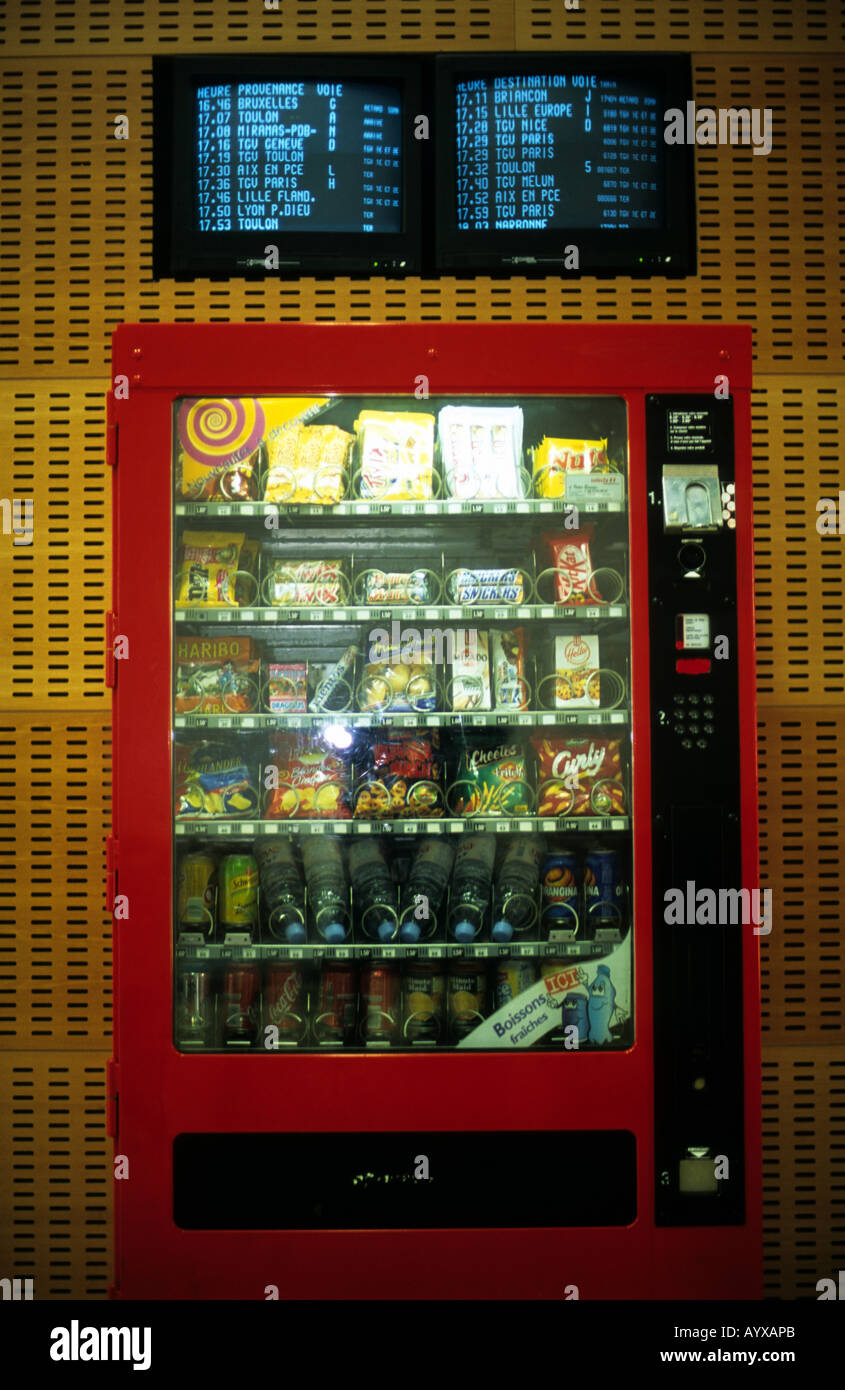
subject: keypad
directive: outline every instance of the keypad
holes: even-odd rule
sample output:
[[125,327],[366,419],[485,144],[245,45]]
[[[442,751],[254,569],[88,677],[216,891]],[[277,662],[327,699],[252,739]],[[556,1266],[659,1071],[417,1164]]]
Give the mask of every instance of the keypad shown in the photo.
[[709,694],[701,695],[694,693],[675,693],[672,698],[673,702],[671,711],[672,731],[684,749],[707,749],[715,732],[715,697]]

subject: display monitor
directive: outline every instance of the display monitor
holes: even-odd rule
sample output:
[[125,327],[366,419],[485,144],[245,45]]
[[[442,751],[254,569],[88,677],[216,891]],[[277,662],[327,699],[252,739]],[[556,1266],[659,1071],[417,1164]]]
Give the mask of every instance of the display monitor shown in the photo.
[[664,142],[665,112],[691,101],[690,58],[663,54],[656,58],[571,53],[439,58],[436,65],[436,267],[439,272],[689,274],[695,271],[693,148]]
[[154,62],[155,157],[155,276],[418,273],[421,259],[420,206],[424,142],[414,139],[413,122],[422,105],[421,66],[403,59],[287,58],[160,59]]

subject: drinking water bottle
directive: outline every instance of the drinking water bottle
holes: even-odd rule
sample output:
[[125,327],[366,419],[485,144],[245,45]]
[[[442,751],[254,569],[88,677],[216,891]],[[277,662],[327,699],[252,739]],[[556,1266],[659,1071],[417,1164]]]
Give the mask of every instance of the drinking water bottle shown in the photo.
[[478,936],[482,929],[489,902],[496,851],[496,837],[488,834],[462,836],[458,845],[451,887],[449,924],[451,937],[458,942],[469,942]]
[[515,933],[524,932],[532,928],[537,916],[537,893],[543,842],[536,835],[522,835],[512,839],[506,849],[497,874],[494,899],[494,920],[492,930],[492,939],[502,942],[511,940]]
[[438,836],[423,840],[418,846],[401,899],[399,936],[402,942],[411,944],[419,940],[424,930],[427,937],[433,936],[437,929],[438,917],[455,860],[455,849],[451,842]]
[[396,907],[396,892],[383,849],[377,840],[358,838],[351,843],[349,851],[349,869],[358,920],[365,935],[382,942],[390,941],[396,934],[398,922]]
[[302,839],[302,859],[314,924],[319,934],[328,944],[338,944],[350,934],[348,885],[341,846],[332,835],[304,835]]
[[277,839],[256,841],[254,852],[258,864],[263,914],[270,935],[291,944],[299,944],[306,941],[304,885],[301,871],[294,852],[292,841],[285,835]]

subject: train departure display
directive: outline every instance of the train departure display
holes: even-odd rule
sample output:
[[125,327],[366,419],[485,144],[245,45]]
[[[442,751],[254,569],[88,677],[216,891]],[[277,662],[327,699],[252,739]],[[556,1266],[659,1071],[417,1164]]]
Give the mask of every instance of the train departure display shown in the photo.
[[403,228],[401,89],[394,85],[369,81],[259,80],[202,83],[195,88],[194,125],[194,229],[201,233],[296,232],[398,234]]
[[527,66],[525,72],[458,78],[454,83],[455,229],[459,233],[583,229],[625,231],[662,229],[664,224],[664,155],[662,102],[655,84],[584,69],[533,75]]

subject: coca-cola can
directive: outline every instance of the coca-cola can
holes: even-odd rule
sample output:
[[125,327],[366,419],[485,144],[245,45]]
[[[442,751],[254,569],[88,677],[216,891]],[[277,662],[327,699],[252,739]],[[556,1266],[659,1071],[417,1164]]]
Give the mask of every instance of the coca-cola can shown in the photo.
[[267,970],[264,988],[264,1015],[265,1025],[271,1025],[278,1029],[278,1044],[301,1043],[307,1031],[307,999],[303,971],[299,968],[272,966]]
[[355,968],[351,966],[326,963],[321,970],[317,990],[317,999],[313,1019],[314,1038],[321,1043],[346,1044],[354,1040],[357,1005],[357,980]]
[[365,1042],[378,1043],[393,1042],[398,1034],[400,1010],[400,991],[398,966],[377,964],[362,969],[360,980],[361,1020],[361,1036]]
[[260,994],[260,973],[257,966],[242,964],[227,968],[224,973],[221,1003],[223,1022],[223,1043],[225,1047],[242,1048],[253,1047],[256,1043],[259,1024]]

